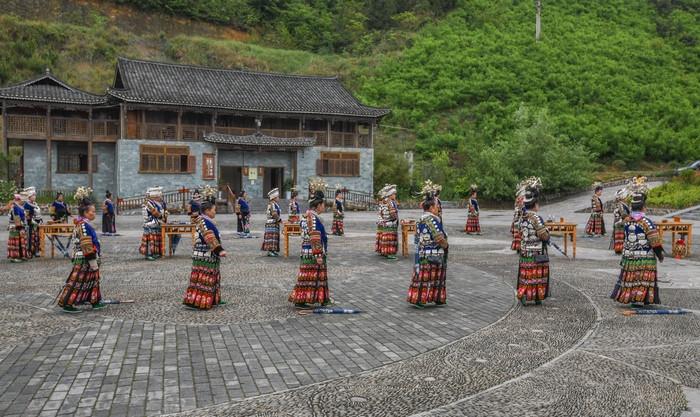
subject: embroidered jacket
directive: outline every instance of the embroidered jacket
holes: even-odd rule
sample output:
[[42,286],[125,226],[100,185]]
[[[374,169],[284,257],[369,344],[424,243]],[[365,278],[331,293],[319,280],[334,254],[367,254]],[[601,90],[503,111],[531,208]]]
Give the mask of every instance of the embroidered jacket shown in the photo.
[[300,207],[297,201],[293,200],[291,200],[288,207],[289,211],[289,215],[299,215],[300,213]]
[[654,248],[662,248],[662,242],[656,226],[653,221],[640,212],[633,212],[624,219],[624,225],[625,237],[623,249],[623,258],[629,259],[654,257]]
[[193,259],[212,258],[218,258],[220,253],[223,249],[219,231],[214,221],[210,218],[203,214],[196,218],[195,223],[195,228],[197,232],[193,250]]
[[66,223],[68,219],[69,213],[68,208],[65,202],[61,202],[56,200],[51,205],[49,208],[49,215],[51,216],[52,220],[58,222],[62,223]]
[[302,246],[301,255],[305,255],[324,256],[327,252],[328,237],[324,226],[318,214],[312,210],[308,210],[305,215],[301,218],[300,224],[302,241]]
[[447,239],[447,235],[443,227],[442,222],[439,217],[429,212],[424,212],[421,217],[416,226],[416,233],[414,238],[416,245],[416,251],[418,256],[422,258],[426,257],[443,256],[448,245]]
[[160,227],[162,223],[166,222],[166,217],[164,205],[152,199],[148,199],[143,206],[143,210],[144,228],[156,228]]
[[79,216],[74,221],[74,229],[72,238],[73,242],[73,256],[72,258],[74,261],[84,259],[86,260],[99,259],[101,252],[100,243],[96,232],[87,219]]
[[614,216],[614,222],[617,223],[622,222],[626,217],[630,215],[631,212],[629,206],[623,201],[617,201],[613,212]]
[[377,224],[383,227],[398,227],[398,204],[393,200],[386,200],[379,204],[379,216]]
[[479,214],[479,209],[478,200],[475,198],[470,198],[469,205],[469,215],[475,216]]
[[603,210],[603,205],[602,201],[598,196],[594,194],[592,197],[591,204],[591,212],[594,213],[598,213],[602,214],[604,209]]
[[280,207],[277,202],[271,201],[270,202],[267,207],[266,213],[267,217],[266,224],[276,224],[281,222],[281,211]]
[[21,230],[27,227],[27,218],[23,206],[15,202],[13,203],[8,215],[9,221],[9,230]]
[[546,252],[546,248],[544,242],[548,241],[550,237],[549,232],[543,221],[542,217],[531,211],[529,212],[525,212],[520,223],[521,243],[521,254],[524,256],[532,256]]
[[239,211],[241,215],[248,215],[250,212],[250,208],[248,203],[244,198],[240,197],[238,200]]
[[40,207],[35,203],[29,201],[24,202],[24,207],[27,223],[36,225],[42,223],[41,212]]
[[344,214],[344,206],[342,201],[338,199],[336,199],[335,202],[335,210],[334,214],[338,215],[339,216],[343,216]]

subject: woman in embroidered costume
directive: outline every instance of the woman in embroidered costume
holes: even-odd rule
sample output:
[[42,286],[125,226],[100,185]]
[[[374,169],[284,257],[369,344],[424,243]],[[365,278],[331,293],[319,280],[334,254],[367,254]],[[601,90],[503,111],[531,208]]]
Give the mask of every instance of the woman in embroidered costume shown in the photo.
[[252,238],[250,231],[250,208],[249,204],[247,200],[247,191],[243,190],[238,200],[239,214],[239,218],[241,225],[241,231],[238,233],[239,237],[248,238]]
[[479,219],[479,207],[478,203],[477,196],[478,189],[476,185],[472,185],[470,191],[471,193],[469,201],[468,212],[467,220],[465,228],[465,232],[468,234],[481,234],[480,224]]
[[88,301],[94,310],[106,307],[103,303],[100,288],[100,274],[99,267],[101,251],[100,244],[96,231],[90,224],[96,217],[94,204],[87,198],[90,193],[84,191],[87,189],[80,187],[76,193],[76,201],[80,201],[79,216],[74,220],[73,243],[72,270],[57,300],[58,305],[66,312],[77,313],[81,312],[76,306]]
[[140,248],[140,252],[148,260],[156,260],[162,256],[162,243],[161,230],[162,224],[167,222],[167,213],[161,201],[162,191],[161,187],[154,187],[147,190],[147,198],[143,206],[143,233]]
[[335,192],[335,202],[333,218],[332,230],[332,234],[338,236],[344,236],[344,205],[342,192],[339,188]]
[[297,278],[297,282],[288,299],[296,308],[319,303],[323,306],[332,304],[329,292],[327,278],[327,246],[328,238],[319,214],[325,211],[325,197],[323,191],[315,191],[309,203],[310,208],[302,218],[300,222],[302,242],[299,272]]
[[28,246],[27,253],[29,257],[40,257],[40,251],[39,226],[42,222],[40,206],[36,202],[36,192],[35,187],[28,187],[23,191],[26,196],[26,200],[24,206],[27,224],[27,242]]
[[201,194],[199,190],[195,189],[192,194],[192,198],[188,203],[187,212],[190,217],[191,223],[195,224],[194,223],[201,213]]
[[377,238],[375,246],[375,251],[388,259],[396,259],[396,254],[398,250],[398,227],[399,223],[398,212],[398,205],[396,201],[396,185],[386,185],[379,193],[383,201],[379,205],[379,217],[377,223]]
[[616,254],[622,254],[624,245],[624,221],[630,213],[630,209],[626,202],[627,192],[625,188],[624,188],[617,191],[614,212],[613,210],[614,218],[613,233],[612,248]]
[[623,220],[624,242],[621,264],[621,271],[614,289],[611,294],[611,298],[623,304],[643,305],[660,303],[657,279],[657,260],[662,263],[664,259],[664,252],[660,235],[656,226],[644,213],[647,190],[645,177],[639,177],[634,179],[630,187],[631,201],[631,214]]
[[28,225],[23,202],[26,198],[24,194],[14,194],[14,199],[9,211],[9,236],[7,246],[8,259],[12,262],[16,263],[28,260],[31,256],[28,249],[27,232]]
[[604,222],[604,207],[600,197],[602,194],[603,188],[600,183],[596,183],[594,194],[591,200],[591,214],[585,229],[585,233],[590,236],[603,237],[606,233]]
[[295,190],[291,192],[291,198],[289,204],[288,211],[288,223],[299,223],[300,219],[300,207],[297,201],[298,192]]
[[549,261],[547,247],[550,237],[543,220],[537,213],[539,209],[538,201],[541,183],[537,181],[528,185],[524,195],[524,203],[525,211],[520,223],[521,242],[517,288],[517,297],[524,306],[528,300],[539,304],[550,295],[549,280]]
[[269,201],[266,211],[267,216],[263,241],[261,249],[263,251],[268,251],[267,256],[277,257],[280,249],[280,234],[281,210],[278,203],[279,195],[279,189],[276,188],[267,193]]
[[116,234],[116,212],[114,204],[112,200],[112,194],[110,191],[106,191],[105,195],[105,199],[102,206],[102,234],[107,236],[111,236]]
[[436,190],[423,188],[425,197],[422,205],[424,212],[417,224],[415,238],[416,248],[412,282],[409,288],[407,302],[421,309],[426,303],[434,303],[438,305],[446,305],[446,275],[448,244],[447,235],[444,230],[442,222],[438,214],[437,200],[435,196]]
[[190,283],[185,293],[183,303],[189,307],[199,309],[210,309],[214,306],[227,304],[221,300],[220,285],[221,278],[220,269],[220,258],[227,256],[221,244],[220,233],[214,221],[216,210],[214,199],[208,198],[201,205],[202,214],[196,218],[194,222],[197,234],[195,240],[192,257],[193,261],[190,277]]
[[62,192],[58,192],[54,201],[49,208],[49,214],[52,218],[52,222],[57,223],[68,223],[68,218],[70,215],[70,211],[68,205],[64,201],[64,196]]

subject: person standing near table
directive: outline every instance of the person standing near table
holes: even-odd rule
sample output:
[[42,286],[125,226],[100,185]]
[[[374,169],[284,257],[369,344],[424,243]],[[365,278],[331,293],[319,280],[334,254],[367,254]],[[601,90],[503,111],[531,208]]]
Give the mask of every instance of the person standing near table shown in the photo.
[[94,311],[106,307],[102,300],[102,296],[100,288],[100,264],[101,248],[97,233],[90,223],[96,216],[94,204],[88,199],[87,194],[81,193],[79,188],[76,197],[76,201],[80,201],[78,218],[74,219],[72,269],[61,292],[57,298],[57,303],[66,313],[78,313],[83,312],[75,306],[89,301]]
[[162,257],[162,237],[161,232],[162,224],[167,222],[167,213],[161,201],[162,191],[162,187],[152,187],[147,190],[147,197],[142,209],[143,215],[143,233],[140,248],[140,252],[147,260],[152,261]]
[[56,193],[56,198],[49,208],[49,214],[52,218],[52,222],[57,223],[68,223],[68,218],[70,215],[70,209],[64,200],[64,194],[60,192]]
[[375,246],[375,251],[380,255],[388,259],[395,260],[398,249],[398,227],[399,223],[398,210],[398,204],[396,201],[396,185],[386,185],[379,193],[383,201],[379,205],[379,209],[377,225],[377,240]]
[[196,234],[192,257],[192,267],[190,275],[190,282],[184,296],[183,303],[188,307],[205,310],[227,303],[221,299],[220,281],[221,283],[220,260],[227,255],[222,246],[220,234],[215,222],[216,208],[215,202],[210,199],[205,199],[201,206],[201,214],[195,220]]
[[27,224],[27,244],[28,248],[27,253],[29,257],[40,257],[40,249],[39,226],[42,222],[41,214],[41,210],[39,206],[36,202],[36,192],[35,187],[27,187],[23,192],[26,197],[24,206]]
[[295,307],[302,308],[315,304],[326,306],[332,304],[328,286],[327,263],[328,240],[326,231],[320,216],[325,210],[325,197],[323,191],[315,191],[309,202],[309,209],[301,219],[300,227],[302,240],[299,271],[296,284],[289,296],[288,301],[294,303]]
[[297,202],[298,192],[295,190],[291,192],[291,198],[289,203],[288,212],[288,223],[299,223],[300,219],[300,207],[298,201]]
[[422,308],[428,303],[434,303],[438,305],[446,305],[446,273],[448,244],[447,235],[443,228],[443,224],[439,216],[439,209],[435,192],[430,189],[424,190],[424,199],[422,203],[423,213],[416,225],[416,233],[415,237],[416,249],[411,284],[408,291],[407,302],[418,308]]
[[10,207],[8,216],[9,222],[9,235],[7,245],[7,256],[10,261],[14,263],[18,263],[28,260],[31,256],[28,245],[27,238],[27,231],[28,225],[24,205],[25,196],[20,193],[15,193],[13,202]]
[[533,301],[538,305],[550,295],[549,279],[550,275],[549,260],[547,248],[550,238],[549,232],[541,216],[537,214],[539,210],[539,187],[530,185],[524,191],[523,200],[525,211],[521,220],[519,229],[521,238],[520,252],[516,295],[522,304],[526,305],[527,301]]

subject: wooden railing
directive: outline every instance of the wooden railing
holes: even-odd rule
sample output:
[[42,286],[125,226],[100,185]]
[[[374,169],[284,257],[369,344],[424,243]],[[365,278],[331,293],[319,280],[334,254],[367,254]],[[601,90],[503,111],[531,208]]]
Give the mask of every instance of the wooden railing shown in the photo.
[[177,124],[171,124],[147,123],[145,124],[139,125],[139,138],[149,139],[168,140],[177,140]]
[[[48,133],[47,124],[47,118],[43,116],[19,115],[8,115],[8,134],[14,136],[38,138],[46,138]],[[89,119],[80,118],[51,117],[51,131],[52,137],[74,139],[86,139],[89,135]],[[119,120],[93,120],[93,135],[99,139],[116,139],[119,135]]]
[[212,132],[211,125],[204,126],[206,125],[182,125],[182,140],[203,140],[206,133]]
[[[342,193],[344,200],[346,209],[355,210],[372,210],[376,205],[376,201],[372,194],[353,190],[343,189]],[[327,204],[334,204],[336,188],[332,187],[326,187],[324,191]],[[309,189],[309,195],[311,194]]]
[[329,145],[331,147],[356,147],[355,141],[356,139],[356,134],[351,132],[335,132],[331,131],[331,139]]
[[303,131],[302,134],[303,137],[312,137],[316,139],[316,146],[327,146],[328,140],[328,136],[327,131],[323,130],[325,131]]
[[[162,201],[166,203],[167,210],[170,212],[186,212],[187,203],[191,200],[192,196],[191,190],[184,188],[177,190],[164,192],[162,196]],[[118,198],[116,206],[119,213],[126,211],[136,210],[142,207],[146,199],[146,195],[138,195],[132,197]]]

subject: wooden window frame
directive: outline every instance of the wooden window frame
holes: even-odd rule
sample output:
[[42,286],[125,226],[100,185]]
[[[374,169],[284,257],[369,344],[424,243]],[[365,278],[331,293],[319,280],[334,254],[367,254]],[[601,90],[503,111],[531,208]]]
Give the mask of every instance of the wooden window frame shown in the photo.
[[[139,168],[138,172],[142,174],[193,174],[196,166],[196,157],[190,153],[190,147],[181,145],[161,145],[141,144],[139,147]],[[185,166],[183,168],[183,161]]]
[[[80,157],[83,156],[87,159],[88,154],[79,152],[68,152],[64,153],[58,153],[57,158],[56,173],[63,174],[88,174],[88,169],[82,170],[80,168]],[[98,155],[94,154],[93,155],[92,173],[97,173],[98,163]],[[73,160],[77,159],[77,164],[69,163],[69,165],[74,165],[78,166],[78,169],[72,169],[70,168],[66,169],[66,160]]]
[[361,153],[357,152],[321,152],[320,157],[317,161],[316,171],[318,176],[327,177],[361,177],[360,169]]
[[202,153],[202,179],[207,180],[212,180],[216,179],[215,154],[211,153]]

